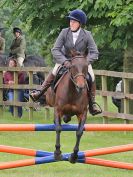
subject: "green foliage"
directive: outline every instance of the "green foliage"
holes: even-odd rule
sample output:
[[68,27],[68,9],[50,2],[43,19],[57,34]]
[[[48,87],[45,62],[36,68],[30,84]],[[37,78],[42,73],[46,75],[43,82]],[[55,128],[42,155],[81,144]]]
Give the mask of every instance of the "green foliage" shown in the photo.
[[66,17],[70,11],[76,8],[83,9],[86,13],[88,17],[88,21],[85,29],[91,30],[94,36],[99,48],[104,49],[107,45],[109,48],[120,49],[124,49],[128,48],[129,42],[133,35],[132,31],[133,27],[133,11],[132,13],[133,6],[133,2],[130,0],[76,0],[78,1],[72,0],[44,0],[46,1],[40,0],[11,0],[5,1],[7,0],[2,0],[3,6],[7,6],[12,9],[12,13],[11,18],[9,21],[11,23],[18,18],[23,23],[22,25],[36,38],[43,43],[42,49],[42,53],[46,55],[49,59],[49,62],[51,59],[50,50],[52,47],[55,40],[61,29],[68,26],[68,21],[67,23]]
[[[28,24],[29,28],[33,33],[39,39],[43,37],[47,40],[50,37],[55,38],[55,37],[62,27],[68,26],[65,18],[69,11],[75,8],[80,8],[84,10],[87,14],[89,19],[87,26],[91,25],[94,27],[98,28],[97,33],[101,35],[98,36],[106,43],[106,38],[108,43],[109,41],[112,47],[116,48],[121,46],[124,47],[128,47],[125,45],[123,45],[123,40],[127,40],[127,38],[131,38],[132,34],[130,31],[130,26],[132,26],[133,22],[132,14],[133,4],[130,0],[111,0],[113,1],[107,0],[79,0],[75,2],[74,0],[59,0],[61,1],[51,0],[39,1],[35,0],[29,1],[31,0],[21,0],[17,1],[15,0],[11,0],[7,1],[3,0],[4,3],[13,8],[13,14],[12,19],[19,17],[26,24]],[[103,30],[104,34],[100,32]],[[123,38],[119,40],[118,38]]]

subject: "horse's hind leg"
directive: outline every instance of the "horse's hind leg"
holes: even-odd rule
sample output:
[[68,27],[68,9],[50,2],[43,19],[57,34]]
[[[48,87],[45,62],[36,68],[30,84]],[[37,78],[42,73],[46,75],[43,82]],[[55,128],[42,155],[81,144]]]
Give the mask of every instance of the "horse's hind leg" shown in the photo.
[[82,115],[82,119],[79,123],[78,130],[76,132],[76,141],[75,148],[74,146],[73,152],[70,157],[69,160],[71,163],[76,163],[76,162],[78,158],[78,154],[80,141],[81,137],[83,134],[84,126],[86,119],[87,114],[83,116]]
[[60,149],[60,134],[62,129],[61,126],[61,120],[56,110],[55,112],[55,121],[54,119],[55,124],[56,136],[56,141],[55,148],[56,148],[54,152],[55,161],[56,160],[62,160],[62,157]]

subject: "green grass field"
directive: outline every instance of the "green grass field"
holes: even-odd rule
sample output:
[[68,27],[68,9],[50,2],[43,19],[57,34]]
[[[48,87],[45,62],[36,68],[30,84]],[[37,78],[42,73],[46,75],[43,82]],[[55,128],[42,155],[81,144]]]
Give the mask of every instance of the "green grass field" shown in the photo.
[[[33,166],[2,170],[0,172],[0,177],[60,177],[117,177],[133,177],[133,171],[106,167],[92,165],[78,164],[71,164],[68,162],[56,162],[58,163],[45,164]],[[54,151],[55,143],[55,132],[0,132],[0,144],[4,145],[15,146],[40,150],[50,151]],[[81,142],[80,146],[80,150],[82,151],[90,149],[114,146],[133,143],[133,133],[131,132],[123,133],[125,132],[84,132]],[[34,112],[34,118],[31,120],[28,119],[28,112],[24,110],[24,114],[22,119],[11,117],[11,116],[7,109],[4,114],[0,119],[0,123],[21,123],[19,124],[26,123],[45,123],[43,124],[53,123],[53,114],[51,111],[51,115],[48,119],[44,118],[44,110]],[[61,132],[61,148],[62,152],[72,152],[75,142],[75,132]],[[99,158],[109,159],[112,160],[128,162],[133,163],[133,152],[125,152],[122,153],[110,155],[99,156]],[[13,155],[4,153],[0,153],[0,162],[4,162],[28,158],[33,158],[31,157],[17,155]],[[102,123],[102,118],[98,117],[97,118],[93,117],[88,117],[87,123]],[[110,119],[108,123],[123,123],[123,121],[118,119]],[[71,123],[77,123],[75,116]],[[114,106],[110,109],[114,110]]]

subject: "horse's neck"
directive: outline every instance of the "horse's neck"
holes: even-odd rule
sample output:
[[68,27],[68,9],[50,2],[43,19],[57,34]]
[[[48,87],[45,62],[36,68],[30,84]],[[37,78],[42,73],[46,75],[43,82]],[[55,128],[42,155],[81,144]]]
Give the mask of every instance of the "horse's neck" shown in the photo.
[[63,94],[68,95],[66,96],[70,97],[74,95],[76,95],[77,91],[76,93],[76,88],[74,84],[71,79],[71,75],[69,71],[68,74],[67,72],[63,78],[62,78],[61,82],[60,82],[58,87],[59,91],[62,90],[63,90]]

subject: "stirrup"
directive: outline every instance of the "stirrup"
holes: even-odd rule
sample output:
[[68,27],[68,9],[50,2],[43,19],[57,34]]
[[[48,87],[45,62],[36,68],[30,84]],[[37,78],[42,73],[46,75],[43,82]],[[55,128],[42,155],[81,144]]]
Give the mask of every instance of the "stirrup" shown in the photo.
[[[90,106],[89,109],[90,114],[94,115],[92,116],[99,114],[103,113],[102,112],[102,110],[99,104],[95,102],[93,102],[90,109]],[[92,111],[92,109],[93,105],[97,105],[99,109],[98,109],[94,111]]]
[[33,102],[37,102],[39,100],[39,96],[37,99],[33,98],[35,97],[30,94],[37,92],[38,92],[38,96],[40,92],[41,91],[31,91],[29,95]]

